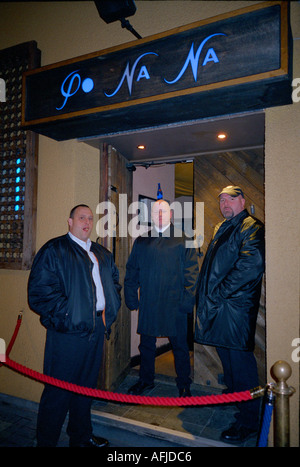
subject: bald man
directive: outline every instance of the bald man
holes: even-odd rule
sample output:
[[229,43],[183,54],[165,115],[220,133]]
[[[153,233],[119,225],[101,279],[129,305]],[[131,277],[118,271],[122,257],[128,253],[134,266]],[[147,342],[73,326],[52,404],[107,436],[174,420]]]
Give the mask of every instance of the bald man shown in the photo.
[[198,265],[196,249],[185,247],[186,238],[183,232],[175,228],[171,221],[171,212],[169,204],[163,200],[158,200],[152,206],[151,215],[154,227],[146,234],[137,238],[134,243],[133,248],[127,263],[124,287],[125,300],[127,307],[131,310],[138,310],[138,326],[137,331],[140,335],[140,343],[139,348],[141,359],[139,378],[138,382],[129,389],[130,394],[141,395],[145,390],[154,388],[156,337],[168,337],[174,354],[175,368],[177,376],[176,381],[180,397],[190,396],[190,360],[187,339],[187,315],[193,312],[198,274]]

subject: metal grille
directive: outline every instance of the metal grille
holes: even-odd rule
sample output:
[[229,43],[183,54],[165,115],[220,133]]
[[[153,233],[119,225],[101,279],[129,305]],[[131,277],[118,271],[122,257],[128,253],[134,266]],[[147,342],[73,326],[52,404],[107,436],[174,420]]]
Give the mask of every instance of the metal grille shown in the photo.
[[[21,45],[0,51],[0,77],[5,81],[5,102],[0,102],[0,267],[22,269],[24,249],[24,223],[25,201],[26,167],[26,159],[32,155],[28,150],[27,132],[21,128],[22,96],[22,73],[30,68],[30,62],[32,58],[26,43]],[[29,195],[29,203],[31,198]]]
[[13,57],[13,60],[0,61],[0,77],[3,78],[6,84],[6,102],[1,103],[0,118],[1,123],[0,144],[1,202],[1,208],[0,219],[1,223],[0,234],[0,261],[3,262],[21,262],[23,250],[22,244],[23,234],[25,187],[26,142],[26,132],[20,129],[21,117],[22,93],[22,72],[27,70],[28,64],[23,62],[19,57]]

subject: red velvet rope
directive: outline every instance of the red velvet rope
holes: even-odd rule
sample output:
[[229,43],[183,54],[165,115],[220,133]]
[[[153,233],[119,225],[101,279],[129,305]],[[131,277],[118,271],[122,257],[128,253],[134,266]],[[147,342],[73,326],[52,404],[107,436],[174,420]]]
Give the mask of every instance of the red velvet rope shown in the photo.
[[67,390],[95,398],[106,399],[119,402],[135,404],[151,405],[170,406],[208,405],[213,404],[237,402],[247,401],[253,399],[250,390],[229,394],[201,396],[181,397],[162,397],[140,396],[116,393],[102,390],[84,387],[71,383],[59,380],[50,376],[38,372],[28,368],[10,359],[9,354],[12,348],[18,333],[21,324],[22,316],[19,315],[15,331],[7,349],[4,365],[35,380],[42,382],[46,384],[50,384],[61,388]]
[[246,401],[252,399],[250,391],[228,394],[203,396],[197,397],[161,397],[139,396],[130,395],[126,394],[122,394],[79,386],[75,384],[55,379],[55,378],[39,373],[23,366],[7,358],[6,359],[5,365],[33,379],[84,395],[90,396],[94,398],[108,399],[114,401],[132,403],[147,405],[186,406],[184,405],[203,405]]
[[20,313],[18,317],[15,329],[12,337],[6,350],[6,356],[8,357],[11,351],[14,344],[20,328],[22,320],[22,313]]

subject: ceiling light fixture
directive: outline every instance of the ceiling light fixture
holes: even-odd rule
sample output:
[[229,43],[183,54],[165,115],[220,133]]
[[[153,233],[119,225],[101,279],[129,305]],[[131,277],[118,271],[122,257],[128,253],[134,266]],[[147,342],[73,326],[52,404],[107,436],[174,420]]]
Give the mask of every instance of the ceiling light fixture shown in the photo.
[[145,148],[145,145],[140,144],[140,145],[137,146],[137,149],[142,150],[146,149]]
[[228,136],[224,133],[219,133],[217,136],[218,139],[221,140],[225,140],[227,137]]

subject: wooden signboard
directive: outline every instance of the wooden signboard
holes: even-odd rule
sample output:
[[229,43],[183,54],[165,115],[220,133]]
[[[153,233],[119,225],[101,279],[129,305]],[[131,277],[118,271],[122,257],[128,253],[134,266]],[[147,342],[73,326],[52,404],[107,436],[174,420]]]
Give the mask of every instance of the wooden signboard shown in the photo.
[[288,1],[263,3],[174,29],[167,32],[73,59],[26,72],[23,77],[23,94],[22,123],[24,127],[58,140],[101,135],[130,130],[239,112],[251,111],[291,103],[291,64],[289,13]]

